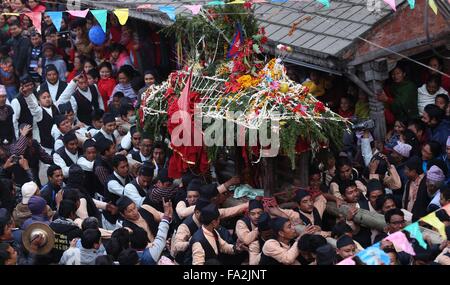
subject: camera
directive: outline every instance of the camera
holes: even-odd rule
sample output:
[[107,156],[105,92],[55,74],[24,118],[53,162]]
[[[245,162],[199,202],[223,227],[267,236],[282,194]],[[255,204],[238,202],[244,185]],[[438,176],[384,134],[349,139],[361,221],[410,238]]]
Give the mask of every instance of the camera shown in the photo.
[[370,119],[357,123],[356,123],[350,128],[354,131],[369,130],[370,130],[374,128],[375,127],[375,123],[374,120]]
[[13,155],[12,158],[12,162],[16,164],[19,162],[20,158],[19,156],[15,155]]

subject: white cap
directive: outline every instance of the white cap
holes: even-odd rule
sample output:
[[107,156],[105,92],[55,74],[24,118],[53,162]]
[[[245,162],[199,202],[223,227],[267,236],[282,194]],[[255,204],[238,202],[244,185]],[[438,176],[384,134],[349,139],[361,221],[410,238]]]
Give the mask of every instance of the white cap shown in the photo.
[[34,182],[28,182],[24,184],[23,184],[21,188],[22,198],[22,204],[28,204],[29,199],[37,192],[38,188],[37,184]]
[[397,145],[392,149],[402,156],[406,158],[409,158],[410,154],[411,149],[412,151],[412,146],[408,144],[404,143],[403,143],[399,141]]

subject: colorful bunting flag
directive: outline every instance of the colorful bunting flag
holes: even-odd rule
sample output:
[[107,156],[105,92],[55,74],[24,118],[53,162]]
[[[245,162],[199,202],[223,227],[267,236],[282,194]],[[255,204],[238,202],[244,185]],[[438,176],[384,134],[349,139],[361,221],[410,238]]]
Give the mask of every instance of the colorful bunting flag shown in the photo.
[[404,230],[409,232],[411,237],[416,239],[418,241],[419,245],[425,249],[427,249],[428,246],[426,242],[424,241],[422,233],[420,230],[418,222],[414,222],[416,223],[413,223],[404,228]]
[[287,2],[287,0],[271,0],[272,3],[283,3]]
[[235,0],[231,2],[226,3],[229,4],[243,4],[246,2],[243,0]]
[[61,25],[62,19],[62,12],[58,11],[52,11],[50,12],[46,12],[46,13],[51,19],[54,25],[58,32],[60,32]]
[[209,2],[205,5],[212,6],[225,5],[225,2],[223,1],[212,1],[210,2]]
[[384,251],[380,249],[380,242],[379,242],[375,244],[358,253],[356,256],[358,256],[361,260],[363,262],[367,265],[379,265],[383,264],[387,265],[390,264],[390,257]]
[[38,33],[41,33],[41,27],[42,17],[42,13],[40,12],[31,12],[29,13],[25,13],[25,15],[29,17],[31,20],[33,25],[36,29]]
[[326,8],[330,8],[330,1],[328,0],[316,0],[325,6]]
[[251,3],[264,3],[268,1],[265,0],[250,0]]
[[153,8],[152,4],[142,4],[136,7],[138,8],[136,9],[140,10],[149,9],[153,9]]
[[159,10],[162,12],[167,14],[171,20],[175,21],[175,7],[173,6],[161,6],[160,5]]
[[390,6],[395,12],[396,10],[396,4],[395,0],[384,0],[384,2]]
[[427,223],[437,229],[439,233],[440,233],[444,240],[448,239],[447,238],[445,231],[445,225],[437,217],[435,212],[433,212],[428,215],[420,219],[422,221]]
[[385,240],[389,240],[393,243],[396,250],[404,252],[414,256],[415,254],[414,250],[403,232],[399,231],[396,232],[386,237]]
[[352,257],[349,257],[345,259],[338,263],[336,264],[339,265],[356,265],[356,264]]
[[84,9],[86,10],[68,10],[67,12],[71,15],[75,17],[85,18],[87,14],[89,11],[89,9]]
[[129,15],[129,9],[125,8],[121,8],[123,9],[116,9],[115,8],[114,13],[117,17],[121,25],[125,25],[128,19]]
[[430,7],[437,16],[438,9],[436,4],[434,0],[428,0],[429,5]]
[[203,5],[184,5],[184,7],[185,7],[191,11],[193,15],[197,15],[199,12],[202,6]]
[[90,11],[96,19],[98,23],[99,23],[102,28],[102,30],[106,33],[107,14],[107,10],[92,10]]
[[415,7],[415,0],[408,0],[409,6],[410,4],[410,9],[414,9]]

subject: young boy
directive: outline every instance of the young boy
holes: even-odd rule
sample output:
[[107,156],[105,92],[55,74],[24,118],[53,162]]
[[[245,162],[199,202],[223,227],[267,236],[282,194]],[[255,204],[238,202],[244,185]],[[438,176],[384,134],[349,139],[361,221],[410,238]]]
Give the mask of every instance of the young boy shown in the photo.
[[35,32],[31,33],[31,40],[32,46],[29,57],[29,63],[28,70],[30,75],[36,83],[37,82],[42,82],[41,77],[39,73],[39,69],[43,66],[41,66],[42,62],[42,39],[40,34]]

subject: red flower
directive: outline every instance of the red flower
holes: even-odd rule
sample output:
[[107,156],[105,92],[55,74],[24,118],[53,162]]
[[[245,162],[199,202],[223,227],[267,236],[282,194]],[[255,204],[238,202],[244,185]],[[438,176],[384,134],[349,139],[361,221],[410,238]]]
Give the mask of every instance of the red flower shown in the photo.
[[264,35],[265,33],[265,28],[264,27],[260,27],[259,31],[259,35],[260,34]]
[[250,2],[246,2],[243,4],[244,8],[249,9],[251,9],[252,5],[252,3]]
[[306,106],[304,106],[300,104],[299,104],[294,108],[294,112],[298,113],[303,116],[307,115],[306,114]]
[[261,44],[263,44],[267,43],[268,39],[266,36],[263,36],[261,39]]
[[326,110],[324,105],[323,103],[319,101],[318,103],[317,101],[314,107],[314,112],[321,113],[325,112],[325,110]]

